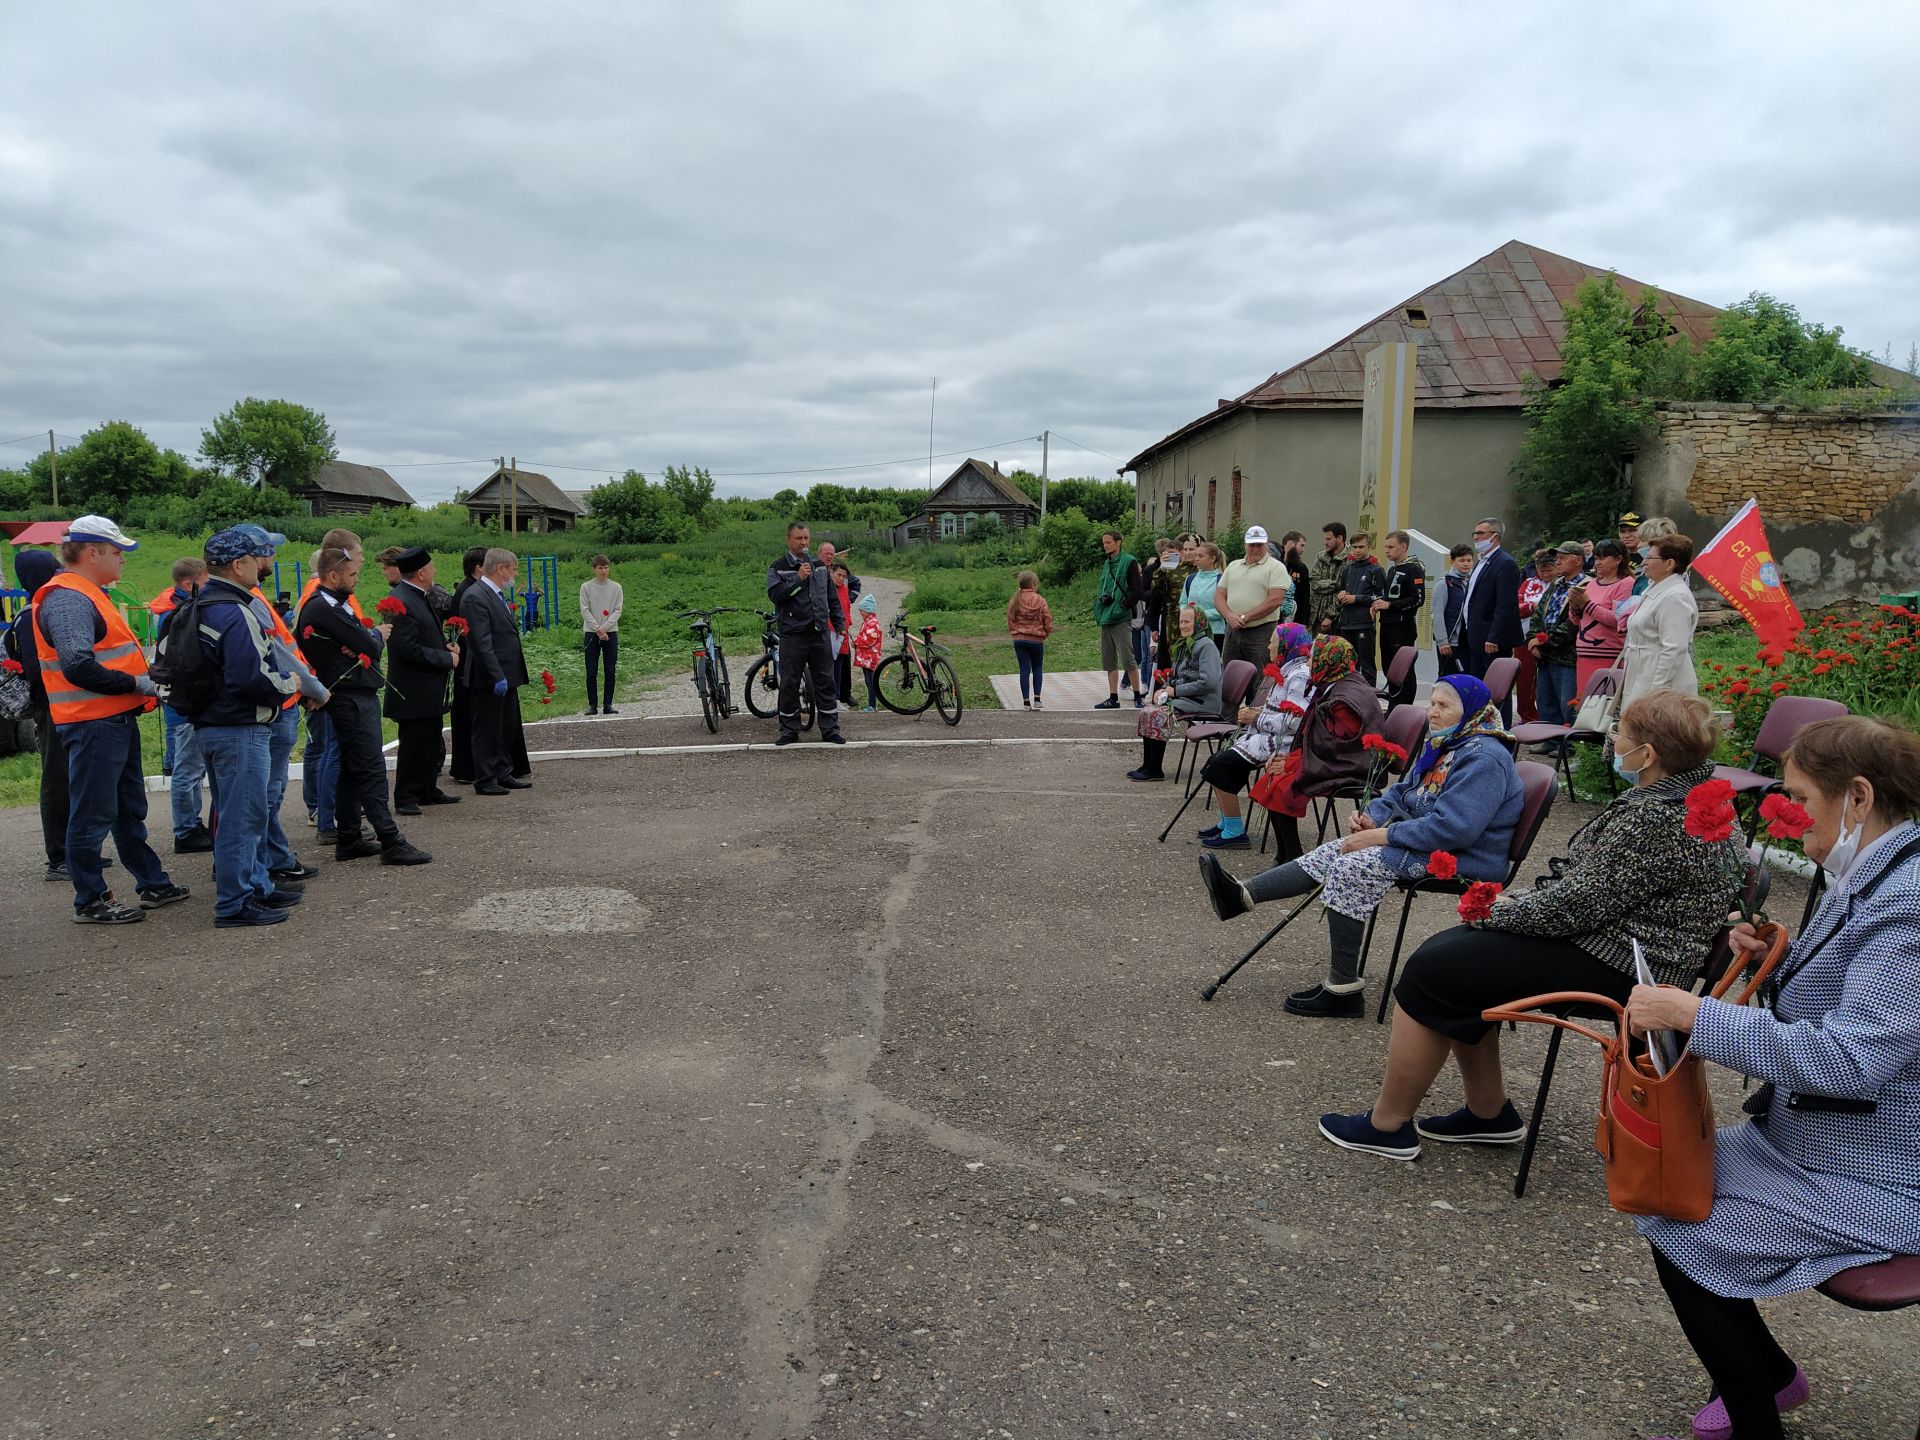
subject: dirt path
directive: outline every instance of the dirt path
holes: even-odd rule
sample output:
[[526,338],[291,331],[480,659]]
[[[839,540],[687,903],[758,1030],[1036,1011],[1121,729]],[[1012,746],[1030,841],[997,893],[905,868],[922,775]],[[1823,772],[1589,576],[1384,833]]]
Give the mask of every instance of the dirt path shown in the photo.
[[[699,714],[699,707],[689,672],[684,667],[639,677],[621,684],[620,713],[645,718],[682,718]],[[889,620],[911,590],[910,582],[874,576],[864,582],[864,593],[874,593],[878,599],[883,623]],[[747,668],[758,655],[755,639],[747,639],[739,651],[730,651],[726,658],[737,697]]]

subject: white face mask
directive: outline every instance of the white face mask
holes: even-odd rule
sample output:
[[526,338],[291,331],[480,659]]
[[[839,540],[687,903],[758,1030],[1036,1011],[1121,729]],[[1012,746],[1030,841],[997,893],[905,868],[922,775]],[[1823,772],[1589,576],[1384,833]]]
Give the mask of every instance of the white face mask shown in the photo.
[[1494,542],[1492,538],[1474,540],[1473,547],[1476,555],[1482,557],[1488,554],[1494,546]]
[[1828,876],[1830,884],[1838,884],[1845,878],[1857,861],[1864,829],[1864,821],[1857,823],[1849,831],[1847,823],[1851,800],[1850,794],[1843,802],[1838,837],[1822,865]]

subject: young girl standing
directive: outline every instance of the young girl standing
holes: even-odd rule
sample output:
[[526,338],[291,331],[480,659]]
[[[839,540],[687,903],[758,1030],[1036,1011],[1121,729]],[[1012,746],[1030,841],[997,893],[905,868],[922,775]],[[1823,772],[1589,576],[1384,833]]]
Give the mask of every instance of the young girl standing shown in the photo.
[[1007,627],[1013,642],[1019,669],[1023,708],[1040,709],[1045,643],[1054,625],[1048,604],[1038,592],[1037,574],[1030,570],[1022,570],[1017,577],[1018,588],[1007,609]]
[[878,601],[874,593],[863,594],[855,606],[859,619],[853,631],[852,648],[852,662],[862,671],[866,684],[867,702],[862,708],[862,713],[873,713],[878,703],[876,672],[881,661],[884,637],[881,625],[877,618]]

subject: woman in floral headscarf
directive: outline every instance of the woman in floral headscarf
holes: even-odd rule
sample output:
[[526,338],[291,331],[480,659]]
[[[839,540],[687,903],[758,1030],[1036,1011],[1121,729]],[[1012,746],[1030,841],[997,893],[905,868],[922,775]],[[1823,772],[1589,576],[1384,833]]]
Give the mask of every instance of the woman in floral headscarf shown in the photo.
[[1439,680],[1429,701],[1428,740],[1404,776],[1352,819],[1349,835],[1242,883],[1227,873],[1214,855],[1201,854],[1201,869],[1215,912],[1222,921],[1246,913],[1257,903],[1302,896],[1320,887],[1331,942],[1328,979],[1289,996],[1284,1005],[1290,1013],[1317,1018],[1362,1016],[1365,1006],[1359,963],[1367,922],[1397,880],[1425,877],[1434,852],[1446,852],[1456,867],[1448,872],[1472,880],[1504,880],[1513,832],[1522,810],[1522,788],[1512,760],[1512,742],[1482,680],[1456,674]]

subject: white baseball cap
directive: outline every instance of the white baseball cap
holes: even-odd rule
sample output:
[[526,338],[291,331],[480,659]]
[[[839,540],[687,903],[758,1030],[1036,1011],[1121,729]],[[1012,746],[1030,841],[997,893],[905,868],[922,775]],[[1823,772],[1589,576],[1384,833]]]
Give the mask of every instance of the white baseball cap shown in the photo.
[[1269,543],[1268,533],[1263,527],[1257,525],[1247,528],[1244,537],[1244,543],[1256,543],[1265,544]]
[[137,550],[139,543],[123,532],[112,520],[96,515],[86,515],[72,521],[63,540],[78,543],[108,543],[123,551]]

